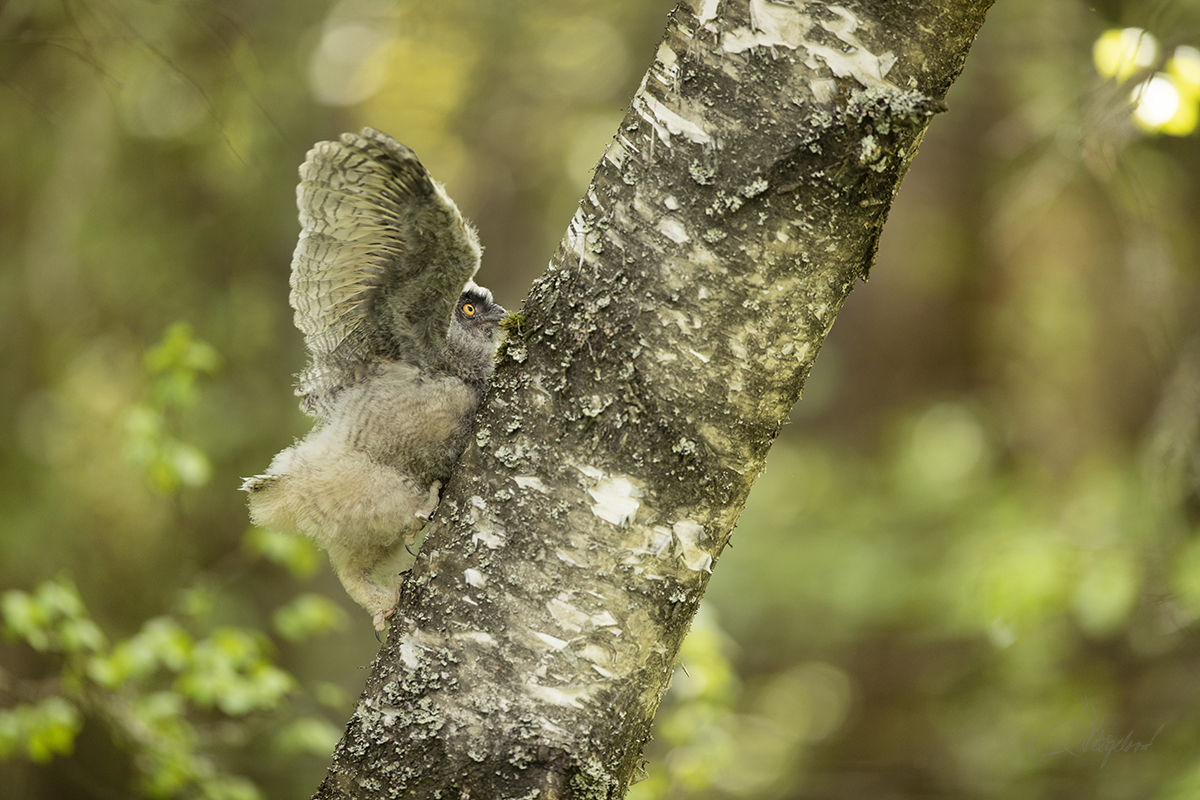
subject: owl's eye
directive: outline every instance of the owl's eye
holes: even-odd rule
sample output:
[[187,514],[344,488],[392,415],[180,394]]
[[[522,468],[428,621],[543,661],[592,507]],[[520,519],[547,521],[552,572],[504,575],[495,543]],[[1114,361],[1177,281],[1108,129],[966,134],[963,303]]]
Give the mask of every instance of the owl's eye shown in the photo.
[[468,316],[474,316],[476,312],[476,309],[474,305],[470,303],[465,303],[462,307],[463,313]]

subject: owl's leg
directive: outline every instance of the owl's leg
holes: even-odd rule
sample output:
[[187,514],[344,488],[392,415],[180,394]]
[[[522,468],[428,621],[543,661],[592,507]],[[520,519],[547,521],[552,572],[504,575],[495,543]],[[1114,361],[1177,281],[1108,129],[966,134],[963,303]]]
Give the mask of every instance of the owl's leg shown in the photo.
[[403,578],[397,576],[393,564],[397,559],[397,550],[402,551],[402,547],[397,544],[386,547],[374,546],[352,550],[336,547],[329,550],[331,565],[350,597],[371,614],[376,631],[382,632],[396,605]]
[[[429,489],[427,500],[424,505],[417,509],[415,516],[425,522],[431,521],[434,512],[439,504],[440,498],[440,490],[442,486],[440,481],[435,480]],[[415,539],[416,531],[412,531],[409,535],[410,541]]]

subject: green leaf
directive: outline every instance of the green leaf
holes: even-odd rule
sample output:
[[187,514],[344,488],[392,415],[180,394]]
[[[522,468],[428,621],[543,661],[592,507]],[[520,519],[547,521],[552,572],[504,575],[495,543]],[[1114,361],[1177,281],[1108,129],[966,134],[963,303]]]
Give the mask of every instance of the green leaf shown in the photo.
[[147,352],[144,359],[145,369],[153,375],[173,371],[214,373],[220,367],[221,359],[217,350],[207,343],[195,337],[192,326],[187,321],[179,321],[172,324],[164,333],[162,340]]
[[343,732],[323,717],[307,716],[294,720],[276,735],[275,744],[279,751],[285,755],[308,754],[324,757],[331,756]]
[[0,606],[3,613],[6,633],[10,635],[24,640],[37,651],[46,651],[50,645],[49,616],[45,609],[27,593],[19,590],[11,590],[4,593]]
[[286,568],[294,577],[301,578],[311,577],[315,573],[320,562],[320,554],[316,547],[307,539],[259,528],[253,528],[248,531],[243,540],[243,547],[253,555],[263,557]]
[[296,688],[296,681],[290,674],[274,666],[267,660],[257,639],[245,631],[227,628],[213,632],[212,636],[197,643],[188,669],[176,683],[176,688],[199,705],[206,707],[216,707],[228,715],[239,716],[254,711],[276,707],[286,695]]
[[78,618],[86,615],[86,609],[74,586],[67,582],[60,581],[45,581],[39,585],[36,594],[37,600],[46,611],[51,618]]
[[205,782],[201,786],[204,799],[209,800],[261,800],[262,795],[255,785],[247,779],[237,776],[219,776]]
[[64,698],[55,696],[47,699],[36,705],[21,704],[10,710],[0,710],[0,757],[6,757],[21,748],[34,763],[48,763],[57,755],[68,755],[72,752],[74,740],[82,726],[82,718],[77,708]]
[[211,463],[205,453],[195,446],[176,440],[170,440],[164,444],[164,459],[173,471],[174,476],[179,483],[185,486],[196,487],[206,485],[211,478],[212,470]]
[[27,642],[38,651],[61,650],[72,653],[103,648],[105,641],[103,634],[87,616],[86,608],[74,586],[64,579],[42,582],[32,595],[18,590],[6,592],[0,602],[7,632]]
[[89,677],[107,688],[114,689],[128,681],[142,681],[162,666],[177,673],[183,671],[190,663],[193,644],[191,636],[173,619],[168,617],[159,617],[147,621],[138,633],[126,640],[117,644],[110,657],[94,659],[88,665]]
[[200,585],[190,587],[182,592],[180,599],[180,606],[183,614],[197,621],[202,621],[211,616],[216,600],[217,594],[211,587]]
[[278,609],[273,616],[273,624],[279,635],[290,641],[301,641],[313,636],[325,634],[343,628],[348,617],[342,608],[324,596],[308,593],[299,596],[288,604]]
[[104,648],[106,644],[106,638],[98,626],[89,619],[71,619],[65,621],[59,628],[59,638],[63,650],[68,653],[95,652]]

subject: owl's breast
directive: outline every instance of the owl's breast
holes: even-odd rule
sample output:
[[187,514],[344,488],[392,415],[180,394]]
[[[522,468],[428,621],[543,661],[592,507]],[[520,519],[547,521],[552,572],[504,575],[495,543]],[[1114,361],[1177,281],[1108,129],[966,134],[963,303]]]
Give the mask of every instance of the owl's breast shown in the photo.
[[454,376],[428,372],[407,364],[393,364],[371,379],[347,390],[329,424],[351,449],[359,450],[374,459],[414,475],[426,483],[446,479],[464,447],[481,395],[478,389]]

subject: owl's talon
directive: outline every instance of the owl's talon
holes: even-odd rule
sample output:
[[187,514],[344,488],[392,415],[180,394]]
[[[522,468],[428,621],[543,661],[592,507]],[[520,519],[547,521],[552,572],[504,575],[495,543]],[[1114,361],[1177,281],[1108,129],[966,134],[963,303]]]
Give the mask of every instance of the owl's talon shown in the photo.
[[430,487],[426,504],[421,508],[416,511],[416,517],[427,523],[431,521],[438,505],[440,501],[440,490],[442,486],[441,481],[435,480]]
[[379,634],[386,630],[387,621],[392,615],[394,611],[394,607],[385,611],[381,611],[376,613],[373,618],[373,623],[377,640],[379,640]]

